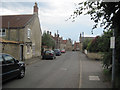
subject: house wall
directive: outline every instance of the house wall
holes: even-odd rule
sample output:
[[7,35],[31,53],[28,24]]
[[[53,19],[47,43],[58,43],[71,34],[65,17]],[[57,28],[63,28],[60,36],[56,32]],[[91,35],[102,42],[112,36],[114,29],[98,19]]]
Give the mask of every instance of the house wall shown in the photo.
[[66,48],[66,44],[60,44],[60,49],[65,49]]
[[15,59],[20,60],[20,48],[19,44],[10,44],[8,43],[4,44],[3,42],[2,47],[2,53],[6,53],[12,55]]
[[[27,59],[31,57],[34,57],[41,56],[41,44],[42,40],[41,42],[42,34],[40,24],[39,19],[37,15],[35,15],[32,21],[32,22],[29,23],[25,28],[25,42],[32,42],[31,49],[31,53],[27,54],[26,52],[27,50],[27,46],[23,48],[25,48],[25,53],[24,51],[25,57],[25,59]],[[29,27],[31,29],[30,38],[30,40],[27,36],[27,33]]]
[[[6,40],[19,41],[24,41],[24,29],[10,29],[8,30],[7,28],[6,31],[6,36],[1,37]],[[10,38],[8,38],[9,34],[9,30],[10,30]]]
[[72,51],[72,43],[68,40],[66,44],[66,50],[68,51]]

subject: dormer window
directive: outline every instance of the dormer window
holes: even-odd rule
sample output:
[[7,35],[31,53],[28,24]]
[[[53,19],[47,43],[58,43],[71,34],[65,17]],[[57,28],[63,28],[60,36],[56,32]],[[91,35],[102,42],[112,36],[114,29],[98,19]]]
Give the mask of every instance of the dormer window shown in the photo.
[[31,29],[29,27],[27,33],[28,38],[30,38]]
[[6,36],[6,29],[0,29],[0,34],[1,38],[2,36]]

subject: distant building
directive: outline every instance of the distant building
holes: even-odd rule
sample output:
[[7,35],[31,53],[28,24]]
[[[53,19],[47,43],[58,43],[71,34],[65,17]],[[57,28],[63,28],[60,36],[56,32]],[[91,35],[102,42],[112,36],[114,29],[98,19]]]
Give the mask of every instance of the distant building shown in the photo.
[[74,45],[74,50],[79,51],[80,49],[80,42],[75,42]]
[[72,51],[72,43],[71,39],[68,39],[66,43],[66,47],[65,50],[68,51]]
[[55,33],[55,34],[56,35],[52,36],[51,32],[47,31],[51,36],[54,40],[55,42],[55,49],[60,49],[61,48],[62,38],[63,37],[58,36],[60,35]]
[[62,40],[61,44],[60,45],[60,49],[63,50],[61,49],[66,49],[67,40]]
[[[3,53],[7,53],[12,55],[16,58],[20,60],[27,59],[29,59],[33,57],[41,56],[41,34],[42,34],[41,30],[40,23],[38,15],[38,7],[36,2],[34,6],[33,14],[23,15],[6,15],[0,16],[1,19],[2,17],[2,22],[0,22],[0,25],[2,25],[0,28],[0,33],[1,41],[0,39],[1,44],[3,42],[4,44],[2,46],[2,51]],[[11,48],[12,46],[10,45],[13,45],[14,44],[13,48]],[[7,43],[7,47],[3,47],[6,45]]]

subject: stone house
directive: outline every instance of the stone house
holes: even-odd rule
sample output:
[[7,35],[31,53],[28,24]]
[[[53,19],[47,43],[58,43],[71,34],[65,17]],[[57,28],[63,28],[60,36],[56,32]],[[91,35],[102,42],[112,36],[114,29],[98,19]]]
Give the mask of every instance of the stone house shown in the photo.
[[55,34],[56,35],[52,36],[51,32],[48,31],[48,32],[51,36],[55,42],[55,49],[61,49],[62,37],[58,36],[60,35],[55,33]]
[[[16,50],[12,50],[4,51],[7,49],[4,49],[3,53],[6,53],[7,51],[8,54],[12,52],[16,53],[17,54],[19,53],[19,55],[13,55],[13,56],[19,59],[19,60],[28,59],[32,58],[33,57],[41,56],[41,39],[42,33],[39,19],[38,14],[38,7],[36,2],[33,9],[33,14],[23,15],[6,15],[0,16],[1,20],[2,18],[2,22],[0,22],[0,25],[3,25],[1,26],[0,27],[0,36],[3,40],[7,40],[4,42],[6,45],[6,41],[10,42],[9,43],[8,47],[12,47],[9,45],[11,45],[10,43],[12,40],[12,45],[15,47],[17,47]],[[13,43],[16,42],[18,43]],[[15,56],[20,56],[18,57]],[[14,47],[13,49],[15,49]],[[11,52],[8,52],[9,51]]]
[[67,40],[62,40],[61,44],[60,45],[60,49],[66,49],[66,46]]
[[66,47],[65,50],[68,51],[72,51],[72,43],[71,39],[68,39],[66,43]]

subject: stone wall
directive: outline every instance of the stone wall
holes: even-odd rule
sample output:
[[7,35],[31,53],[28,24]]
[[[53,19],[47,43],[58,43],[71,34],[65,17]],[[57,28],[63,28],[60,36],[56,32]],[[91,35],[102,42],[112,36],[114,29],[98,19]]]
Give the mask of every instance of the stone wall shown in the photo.
[[4,43],[6,44],[2,44],[2,53],[10,54],[12,56],[16,59],[19,60],[20,58],[20,48],[19,44],[14,44]]
[[85,50],[84,52],[89,59],[100,60],[102,59],[102,54],[98,53],[92,53],[88,52]]

